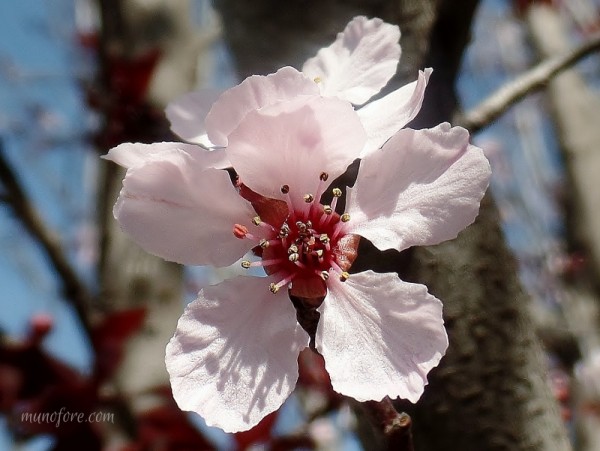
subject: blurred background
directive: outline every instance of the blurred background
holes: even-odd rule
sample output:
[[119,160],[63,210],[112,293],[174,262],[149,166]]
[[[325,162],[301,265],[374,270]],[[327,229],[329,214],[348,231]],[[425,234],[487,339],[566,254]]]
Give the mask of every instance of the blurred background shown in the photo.
[[[477,297],[479,309],[457,312],[449,303],[447,320],[451,339],[462,340],[459,325],[476,317],[504,337],[498,345],[473,351],[500,359],[492,370],[483,360],[465,372],[449,353],[447,367],[460,377],[460,390],[481,386],[470,395],[452,393],[441,365],[422,407],[396,406],[412,415],[414,449],[600,449],[600,283],[600,57],[592,52],[496,117],[475,124],[467,118],[490,95],[545,59],[562,55],[597,37],[600,30],[600,0],[525,1],[492,0],[468,1],[458,7],[450,1],[309,2],[248,2],[196,0],[5,0],[0,3],[0,347],[0,450],[87,450],[302,449],[351,450],[392,448],[362,408],[332,392],[320,358],[309,352],[302,353],[299,387],[284,407],[248,433],[229,435],[205,426],[197,416],[181,413],[171,399],[163,352],[185,303],[193,299],[200,288],[236,274],[237,268],[182,268],[147,255],[121,235],[110,211],[124,174],[98,157],[120,142],[173,140],[162,110],[170,100],[196,87],[228,88],[250,73],[266,73],[286,64],[298,66],[322,45],[328,45],[354,14],[378,15],[401,26],[403,54],[396,83],[415,80],[417,68],[433,65],[432,92],[446,117],[471,128],[474,142],[485,150],[493,168],[492,195],[480,227],[500,227],[517,264],[487,232],[464,232],[468,244],[390,260],[393,269],[401,274],[430,258],[448,258],[479,242],[470,267],[493,261],[491,270],[464,284],[483,287]],[[22,422],[22,412],[53,412],[63,407],[69,412],[107,413],[98,423],[61,424]],[[503,355],[518,345],[512,334],[531,344],[533,354],[502,363]],[[545,428],[537,445],[527,442],[527,420],[539,416]],[[493,295],[503,296],[516,316],[495,316]],[[521,371],[543,380],[540,386],[521,375],[513,386],[510,378]],[[429,287],[443,301],[448,297],[442,284]],[[486,371],[492,371],[509,386],[500,389]],[[502,414],[519,419],[505,432]],[[514,396],[525,401],[488,409]],[[425,111],[414,125],[426,124],[432,113]],[[466,334],[477,343],[476,329],[465,325]],[[427,274],[413,271],[415,279],[429,280]],[[568,448],[553,438],[567,436]]]

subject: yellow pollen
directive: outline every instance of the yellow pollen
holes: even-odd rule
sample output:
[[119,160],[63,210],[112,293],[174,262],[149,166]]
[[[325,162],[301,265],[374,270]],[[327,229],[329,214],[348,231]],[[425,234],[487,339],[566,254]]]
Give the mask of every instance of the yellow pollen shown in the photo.
[[350,276],[350,274],[349,273],[344,271],[340,275],[340,281],[345,282]]
[[340,218],[341,221],[344,222],[344,223],[349,221],[350,219],[350,215],[348,213],[344,213]]
[[341,197],[342,193],[341,189],[337,188],[334,188],[332,191],[334,197]]
[[274,283],[271,283],[269,287],[269,290],[274,294],[278,292],[279,291],[279,287]]
[[261,223],[262,222],[260,217],[258,216],[254,216],[256,217],[252,218],[252,223],[256,226],[260,225]]
[[333,211],[330,205],[324,205],[323,208],[324,213],[328,215],[330,215]]
[[322,81],[321,77],[315,77],[313,80],[314,82],[318,84],[319,83]]

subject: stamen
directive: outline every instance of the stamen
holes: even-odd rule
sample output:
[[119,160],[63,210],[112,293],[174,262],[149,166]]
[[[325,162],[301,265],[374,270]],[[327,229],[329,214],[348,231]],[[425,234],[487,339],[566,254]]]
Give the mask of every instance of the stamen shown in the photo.
[[318,274],[324,281],[328,280],[329,276],[329,273],[326,271],[321,271],[320,274]]
[[333,210],[331,206],[327,205],[324,205],[323,208],[324,213],[327,215],[328,215],[332,214]]
[[293,280],[297,273],[293,273],[288,276],[279,282],[275,284],[276,283],[271,283],[269,286],[269,290],[274,294],[278,292],[280,288],[289,283]]
[[324,244],[329,243],[330,239],[328,235],[324,233],[319,236],[319,241]]
[[269,241],[265,239],[261,239],[259,243],[259,246],[263,249],[265,249],[269,247],[270,243]]
[[312,203],[314,200],[314,196],[311,194],[305,194],[303,197],[304,202],[307,203]]
[[256,217],[252,218],[252,223],[256,226],[260,225],[262,222],[260,216],[254,216]]
[[318,84],[319,83],[322,81],[321,77],[315,77],[313,80],[314,82]]
[[290,253],[288,257],[289,261],[293,262],[297,262],[299,258],[299,254],[297,253]]
[[261,260],[252,262],[248,260],[244,260],[241,262],[241,266],[245,269],[249,269],[251,267],[264,267],[271,266],[273,265],[282,263],[284,260],[280,258],[279,259],[275,259]]
[[337,198],[342,196],[342,192],[341,189],[337,188],[333,188],[332,192],[334,197]]
[[297,245],[293,244],[288,248],[288,254],[298,253],[299,249],[298,249]]
[[322,172],[319,177],[321,181],[327,181],[329,176],[328,173],[324,172]]
[[347,223],[350,219],[350,215],[347,213],[343,213],[340,218],[341,222]]
[[282,194],[288,194],[290,189],[289,186],[290,185],[285,184],[283,185],[282,185],[280,189]]
[[340,281],[343,282],[347,281],[350,276],[351,275],[347,272],[345,271],[340,274]]

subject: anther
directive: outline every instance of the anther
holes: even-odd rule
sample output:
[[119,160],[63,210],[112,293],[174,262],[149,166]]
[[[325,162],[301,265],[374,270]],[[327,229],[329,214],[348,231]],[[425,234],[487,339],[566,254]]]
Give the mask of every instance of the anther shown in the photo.
[[268,248],[270,244],[268,240],[264,239],[261,239],[259,243],[259,246],[263,249],[264,249]]
[[347,213],[343,213],[340,218],[341,222],[347,223],[350,219],[350,215]]
[[345,282],[350,276],[350,274],[349,273],[344,271],[340,275],[340,281]]
[[258,216],[256,216],[252,218],[252,223],[256,226],[260,225],[262,222],[260,217]]
[[324,172],[322,172],[319,177],[321,181],[327,181],[328,177],[329,177],[328,173]]
[[315,77],[313,80],[314,82],[318,84],[319,83],[322,81],[321,77]]
[[293,262],[297,262],[299,258],[299,254],[297,253],[290,253],[288,257],[289,261]]
[[329,242],[330,240],[329,236],[326,234],[321,234],[319,237],[319,241],[324,244]]
[[342,192],[341,189],[337,188],[333,188],[332,192],[334,197],[340,197],[342,196]]
[[333,209],[328,205],[324,205],[323,208],[323,210],[326,215],[330,215],[333,211]]
[[319,249],[315,251],[315,253],[318,258],[322,258],[324,254],[324,250],[323,249]]
[[245,238],[248,234],[248,228],[243,225],[239,224],[235,224],[233,228],[233,232],[234,236],[240,239],[241,239]]
[[271,283],[269,286],[269,290],[274,294],[278,292],[280,287],[274,283]]
[[298,253],[298,249],[297,245],[293,244],[288,248],[288,254]]
[[326,271],[321,271],[320,276],[324,281],[328,280],[329,276],[329,273]]
[[280,187],[281,193],[285,194],[289,193],[289,189],[290,191],[289,185],[285,184]]
[[312,225],[312,221],[308,220],[307,219],[306,224],[305,222],[307,228],[312,228],[313,224]]
[[305,232],[307,227],[306,224],[301,221],[297,221],[296,224],[297,227],[300,232]]
[[311,194],[305,194],[303,197],[303,199],[305,203],[309,203],[313,202],[314,198],[315,197]]
[[287,224],[283,224],[279,232],[278,237],[280,238],[284,238],[288,236],[290,232],[290,229],[288,225]]
[[251,266],[251,262],[247,260],[243,260],[241,263],[242,268],[247,269],[249,269]]

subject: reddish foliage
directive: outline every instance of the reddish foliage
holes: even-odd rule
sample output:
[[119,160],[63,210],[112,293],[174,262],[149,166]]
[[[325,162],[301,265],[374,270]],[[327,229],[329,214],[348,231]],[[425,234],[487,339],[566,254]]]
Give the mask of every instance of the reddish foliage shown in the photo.
[[138,429],[137,440],[123,449],[122,451],[183,451],[190,450],[207,451],[215,449],[194,426],[188,419],[187,415],[179,409],[172,398],[171,391],[167,386],[156,392],[165,395],[165,402],[160,406],[142,413],[138,418]]
[[242,450],[247,449],[250,445],[260,443],[267,443],[271,441],[271,435],[273,427],[277,419],[278,411],[275,411],[264,418],[254,427],[250,430],[234,434],[234,438],[239,449]]

